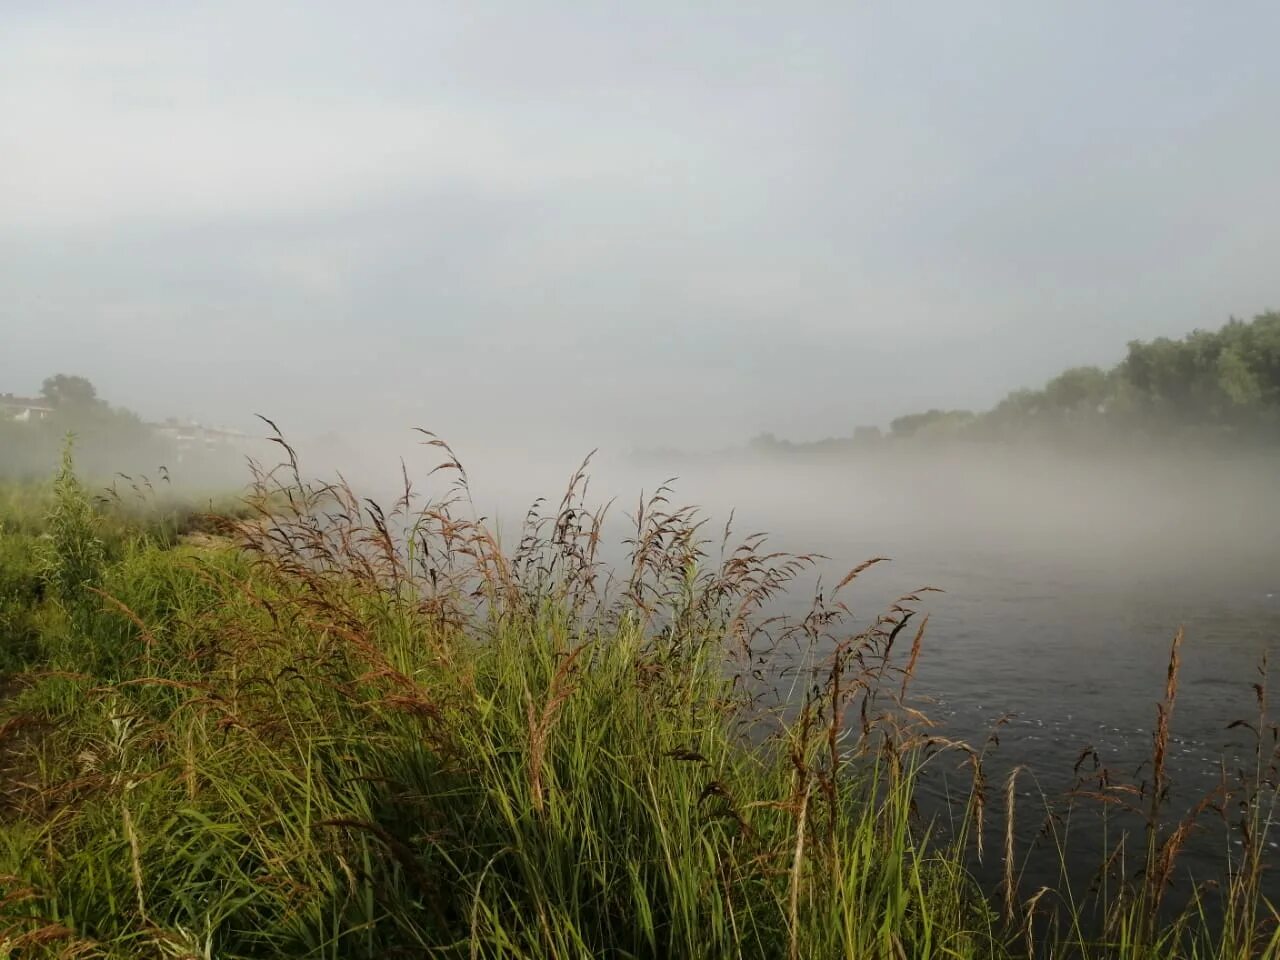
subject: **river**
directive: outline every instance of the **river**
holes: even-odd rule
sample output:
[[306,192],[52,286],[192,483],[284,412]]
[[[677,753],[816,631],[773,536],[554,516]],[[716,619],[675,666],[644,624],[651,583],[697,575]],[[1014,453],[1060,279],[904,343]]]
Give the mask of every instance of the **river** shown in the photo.
[[[1019,765],[1019,858],[1039,842],[1047,802],[1057,805],[1076,780],[1074,767],[1088,747],[1118,778],[1140,783],[1150,777],[1151,740],[1175,631],[1185,630],[1168,766],[1172,788],[1168,810],[1175,819],[1215,786],[1223,769],[1252,763],[1253,735],[1232,721],[1255,719],[1258,666],[1280,635],[1280,460],[1270,454],[1228,457],[1171,453],[1093,458],[998,448],[919,453],[893,452],[856,461],[788,462],[699,458],[637,464],[603,455],[593,464],[592,502],[616,496],[608,558],[622,558],[616,543],[639,492],[675,475],[673,502],[700,504],[716,532],[733,509],[739,534],[768,531],[772,548],[827,556],[779,605],[794,617],[806,612],[819,578],[829,587],[857,562],[879,555],[893,559],[866,571],[841,597],[868,620],[899,595],[923,586],[938,587],[920,606],[931,617],[913,690],[941,733],[981,745],[998,723],[999,744],[989,762],[992,830],[998,832],[1004,773]],[[557,498],[574,464],[498,452],[469,462],[475,500],[509,541],[533,495]],[[1218,827],[1194,837],[1179,865],[1200,880],[1220,870],[1230,839]],[[1067,858],[1078,881],[1100,862],[1096,824],[1074,831]],[[1028,890],[1056,880],[1057,855],[1043,850],[1029,858],[1022,885]],[[943,777],[927,783],[928,799],[943,812]],[[951,757],[946,790],[967,781]],[[977,869],[990,879],[1000,859],[989,855]]]

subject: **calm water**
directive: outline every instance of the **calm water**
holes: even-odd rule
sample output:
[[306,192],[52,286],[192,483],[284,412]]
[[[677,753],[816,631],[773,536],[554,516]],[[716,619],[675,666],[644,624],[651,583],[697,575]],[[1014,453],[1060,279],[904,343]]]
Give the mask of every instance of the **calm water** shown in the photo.
[[[893,597],[928,584],[946,591],[923,597],[930,619],[914,690],[942,732],[978,745],[1005,715],[990,768],[993,828],[987,842],[998,850],[1004,774],[1016,764],[1035,773],[1019,780],[1019,853],[1035,842],[1045,818],[1040,792],[1056,801],[1074,784],[1073,767],[1082,750],[1090,746],[1118,777],[1138,784],[1150,776],[1151,737],[1175,631],[1184,628],[1179,691],[1172,723],[1170,815],[1181,815],[1221,780],[1221,763],[1253,765],[1253,735],[1230,722],[1255,719],[1258,664],[1280,638],[1280,511],[1272,502],[1273,464],[1267,462],[1242,468],[1211,464],[1167,478],[1155,470],[1069,472],[1054,464],[1013,478],[984,466],[945,470],[920,481],[914,469],[885,477],[828,467],[788,473],[792,490],[809,490],[780,510],[740,492],[785,548],[815,550],[832,558],[819,569],[826,583],[835,583],[855,561],[882,554],[894,559],[863,574],[843,598],[868,618]],[[1204,879],[1221,866],[1226,837],[1219,821],[1207,821],[1179,864]],[[1099,865],[1098,830],[1075,830],[1069,857],[1076,876],[1085,876]],[[1033,858],[1023,881],[1030,889],[1055,880],[1056,856]],[[810,596],[802,590],[788,601],[792,614],[802,614]],[[947,760],[951,790],[966,780]],[[941,777],[928,784],[935,803],[944,791]],[[1000,858],[989,854],[983,872],[993,876]]]
[[[1036,777],[1020,780],[1020,842],[1029,844],[1043,825],[1044,807],[1035,794],[1038,789],[1056,801],[1074,784],[1073,767],[1083,748],[1092,747],[1119,778],[1138,783],[1150,777],[1151,734],[1164,685],[1172,635],[1180,624],[1185,630],[1169,767],[1173,790],[1169,811],[1180,814],[1220,782],[1222,759],[1232,766],[1253,763],[1253,737],[1244,729],[1227,730],[1231,721],[1256,717],[1254,691],[1258,664],[1280,635],[1280,594],[1275,567],[1250,566],[1237,570],[1118,570],[1006,547],[996,552],[949,556],[937,551],[900,561],[867,581],[895,592],[923,584],[943,585],[947,593],[928,595],[925,606],[931,616],[914,689],[943,733],[980,745],[1006,714],[990,766],[992,810],[1000,819],[1003,776],[1014,764],[1028,767]],[[1183,863],[1203,878],[1208,863],[1219,864],[1223,834],[1216,825],[1189,849]],[[1072,861],[1083,872],[1098,864],[1096,837],[1077,842]],[[1048,858],[1026,876],[1032,887],[1051,880],[1054,861]],[[937,779],[929,783],[935,801],[943,790]],[[957,770],[951,788],[966,782]]]
[[[1120,779],[1142,782],[1173,635],[1183,626],[1182,666],[1169,763],[1173,816],[1184,812],[1219,781],[1221,763],[1251,762],[1252,736],[1227,724],[1257,716],[1253,691],[1259,662],[1280,637],[1280,463],[1276,457],[1184,460],[1172,455],[1100,463],[1006,451],[967,451],[955,456],[898,456],[855,464],[676,463],[614,468],[598,462],[592,480],[596,498],[620,495],[615,536],[638,491],[678,474],[673,503],[698,503],[715,521],[707,531],[716,531],[733,508],[739,534],[768,530],[772,548],[829,556],[783,603],[797,617],[806,611],[818,576],[831,585],[858,561],[883,554],[894,559],[865,573],[840,596],[868,621],[897,596],[928,584],[945,592],[926,595],[922,608],[931,617],[914,689],[942,733],[981,745],[997,720],[1007,715],[990,769],[993,827],[1000,830],[1004,771],[1023,764],[1035,774],[1019,780],[1020,852],[1033,844],[1044,818],[1037,792],[1055,800],[1072,786],[1075,760],[1089,746]],[[470,472],[492,484],[474,492],[509,532],[534,494],[557,496],[569,470],[525,461],[516,471],[494,464]],[[1216,827],[1198,837],[1180,864],[1202,878],[1221,865],[1228,838]],[[1097,831],[1073,832],[1071,860],[1079,873],[1098,866]],[[1055,880],[1053,853],[1033,859],[1023,881],[1031,888]],[[965,780],[950,757],[939,768],[953,787]],[[941,776],[929,783],[936,809],[943,809]],[[998,869],[999,857],[988,855],[983,872]]]

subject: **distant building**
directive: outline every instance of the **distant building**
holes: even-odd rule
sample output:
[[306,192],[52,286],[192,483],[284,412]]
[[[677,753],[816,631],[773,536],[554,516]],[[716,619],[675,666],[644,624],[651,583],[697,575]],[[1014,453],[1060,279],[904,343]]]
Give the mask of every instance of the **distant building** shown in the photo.
[[169,418],[163,422],[150,425],[156,435],[172,443],[178,454],[179,463],[187,452],[211,452],[243,450],[253,439],[247,434],[230,428],[208,427],[193,421],[180,421],[175,418]]
[[29,398],[17,396],[11,393],[2,393],[0,397],[0,419],[5,419],[21,422],[41,421],[52,415],[54,410],[43,398]]

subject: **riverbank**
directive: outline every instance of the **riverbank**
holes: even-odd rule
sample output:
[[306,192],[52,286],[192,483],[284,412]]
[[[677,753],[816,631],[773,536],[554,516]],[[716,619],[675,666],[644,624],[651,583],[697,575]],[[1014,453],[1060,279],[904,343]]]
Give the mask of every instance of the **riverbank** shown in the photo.
[[[743,957],[1276,956],[1276,923],[1262,886],[1274,789],[1265,787],[1273,746],[1262,701],[1256,769],[1214,795],[1229,861],[1172,903],[1180,850],[1191,831],[1213,827],[1208,805],[1190,819],[1166,808],[1168,725],[1158,722],[1145,784],[1110,780],[1083,758],[1082,802],[1132,806],[1148,827],[1120,845],[1106,837],[1098,884],[1088,889],[1026,889],[1020,881],[1029,850],[997,838],[1029,772],[988,783],[981,749],[947,741],[912,692],[913,674],[928,653],[927,593],[896,597],[880,615],[855,619],[841,603],[860,589],[863,567],[788,624],[765,622],[760,608],[810,567],[811,557],[771,554],[760,541],[726,545],[660,494],[637,510],[625,565],[611,577],[600,561],[600,513],[585,501],[579,476],[556,509],[530,516],[520,540],[506,549],[468,509],[463,475],[446,470],[430,503],[409,491],[383,511],[338,486],[307,484],[290,471],[258,475],[249,516],[217,525],[226,539],[185,540],[94,503],[69,475],[5,523],[0,568],[6,624],[22,618],[24,643],[7,646],[0,843],[0,942],[13,956],[220,957],[528,956]],[[935,768],[964,784],[946,822],[922,815],[916,790]],[[792,690],[775,695],[770,661],[809,656]],[[1036,856],[1065,859],[1066,823],[1050,822]],[[978,856],[999,864],[1000,884],[982,886],[967,866]],[[1176,646],[1159,715],[1167,719],[1178,695]]]

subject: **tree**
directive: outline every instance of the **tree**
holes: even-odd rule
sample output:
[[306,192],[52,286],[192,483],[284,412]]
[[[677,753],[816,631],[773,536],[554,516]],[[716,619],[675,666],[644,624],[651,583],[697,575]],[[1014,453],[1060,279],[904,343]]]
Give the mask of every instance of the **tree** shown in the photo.
[[890,426],[892,435],[897,438],[918,436],[947,437],[960,435],[965,429],[973,424],[976,418],[972,412],[967,410],[942,410],[934,408],[922,413],[912,414],[897,418],[891,422]]
[[752,438],[749,442],[749,448],[756,453],[769,454],[774,454],[792,446],[791,442],[779,440],[773,433],[765,432]]
[[89,408],[98,406],[101,402],[97,396],[96,389],[86,377],[58,374],[47,378],[42,382],[41,395],[53,406],[59,408]]
[[1096,367],[1077,367],[1066,370],[1047,383],[1043,391],[1045,399],[1050,405],[1064,411],[1074,411],[1086,408],[1095,409],[1105,401],[1108,393],[1108,376],[1104,371]]
[[[1040,388],[1015,390],[983,414],[935,408],[891,420],[888,438],[926,442],[959,439],[979,441],[1036,441],[1068,444],[1179,438],[1230,438],[1280,445],[1280,311],[1267,311],[1248,321],[1232,318],[1218,330],[1197,329],[1180,338],[1161,337],[1150,341],[1131,340],[1125,358],[1109,369],[1083,365],[1063,371]],[[841,446],[834,441],[794,445],[766,434],[751,442],[755,449],[780,452]],[[876,442],[875,428],[858,428],[845,446],[855,447]]]
[[1236,407],[1251,407],[1261,403],[1263,392],[1258,379],[1250,369],[1242,353],[1233,346],[1220,352],[1217,361],[1218,386],[1229,402]]

